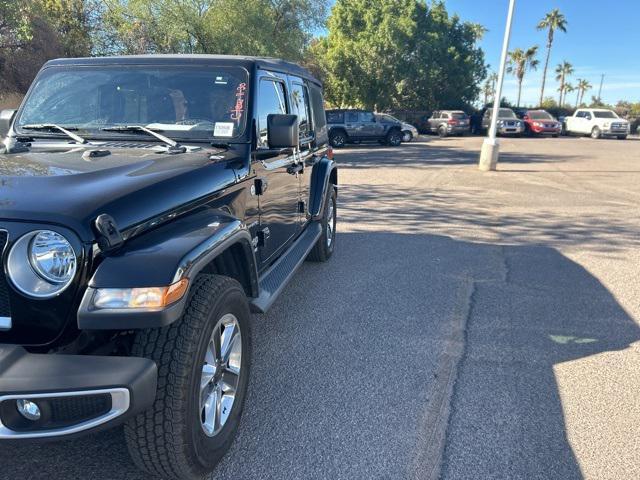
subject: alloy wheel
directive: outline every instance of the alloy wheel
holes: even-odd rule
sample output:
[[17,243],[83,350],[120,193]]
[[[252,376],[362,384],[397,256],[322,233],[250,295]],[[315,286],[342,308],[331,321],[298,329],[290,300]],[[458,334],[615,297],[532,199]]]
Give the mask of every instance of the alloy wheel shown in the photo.
[[222,430],[230,415],[234,404],[241,373],[242,343],[239,323],[235,315],[228,313],[219,320],[214,328],[206,351],[201,373],[199,410],[202,428],[207,436],[212,437],[218,434]]

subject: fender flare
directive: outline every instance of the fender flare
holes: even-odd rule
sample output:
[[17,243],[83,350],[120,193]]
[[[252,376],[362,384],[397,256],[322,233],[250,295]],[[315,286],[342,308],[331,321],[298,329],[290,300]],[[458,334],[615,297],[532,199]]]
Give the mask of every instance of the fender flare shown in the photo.
[[312,220],[316,221],[321,219],[326,197],[327,186],[331,183],[337,188],[338,182],[338,169],[336,163],[325,155],[313,167],[310,184],[309,209],[309,214]]
[[192,279],[218,256],[230,248],[238,248],[242,254],[242,270],[247,279],[245,290],[248,297],[257,297],[259,293],[257,266],[250,234],[245,224],[225,212],[206,207],[198,212],[187,215],[129,241],[119,250],[104,258],[96,269],[84,294],[78,313],[78,329],[119,330],[162,327],[171,324],[182,315],[188,295],[184,295],[181,300],[167,307],[150,309],[92,309],[93,297],[97,288],[127,288],[168,286],[184,278]]

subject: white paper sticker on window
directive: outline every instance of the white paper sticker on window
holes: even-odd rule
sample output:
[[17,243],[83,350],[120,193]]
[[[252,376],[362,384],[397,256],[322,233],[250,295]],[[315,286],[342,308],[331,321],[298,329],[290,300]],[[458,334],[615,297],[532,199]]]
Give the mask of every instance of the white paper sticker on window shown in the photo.
[[216,122],[214,129],[214,137],[233,137],[234,122]]

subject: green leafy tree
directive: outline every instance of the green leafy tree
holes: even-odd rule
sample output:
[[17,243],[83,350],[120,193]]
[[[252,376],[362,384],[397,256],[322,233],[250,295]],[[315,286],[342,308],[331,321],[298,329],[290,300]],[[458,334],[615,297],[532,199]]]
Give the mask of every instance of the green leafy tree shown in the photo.
[[567,94],[572,92],[576,90],[576,86],[575,88],[571,83],[567,82],[566,82],[564,86],[564,91],[563,102],[561,106],[565,106],[567,102],[566,97],[567,99]]
[[327,10],[327,0],[105,0],[106,7],[104,17],[107,32],[103,35],[102,50],[129,53],[208,53],[275,56],[295,60],[300,60],[312,37],[312,32],[323,24]]
[[558,105],[561,107],[563,104],[563,97],[565,90],[565,84],[568,77],[573,74],[574,70],[573,65],[565,60],[562,63],[558,64],[555,70],[556,75],[555,79],[560,82],[558,90],[559,92],[559,98]]
[[547,110],[554,110],[558,108],[558,104],[554,98],[549,96],[544,98],[542,102],[540,104],[540,108]]
[[518,93],[516,106],[520,107],[521,93],[523,80],[526,72],[534,69],[535,71],[540,62],[536,58],[538,49],[537,45],[524,50],[518,48],[508,53],[508,62],[507,73],[513,73],[517,80],[518,84]]
[[551,51],[553,44],[555,31],[558,30],[566,33],[567,29],[567,21],[564,15],[557,8],[546,14],[542,20],[538,23],[537,28],[539,30],[547,30],[547,44],[546,46],[547,50],[543,73],[540,97],[540,104],[542,104],[544,96],[545,86],[548,67]]
[[425,0],[337,0],[328,21],[328,35],[312,46],[312,56],[322,72],[328,101],[333,105],[360,107],[379,110],[394,109],[428,109],[438,107],[461,107],[475,100],[480,92],[479,85],[486,75],[483,53],[476,43],[485,30],[474,23],[463,22],[456,16],[449,16],[443,2],[437,1],[428,6]]

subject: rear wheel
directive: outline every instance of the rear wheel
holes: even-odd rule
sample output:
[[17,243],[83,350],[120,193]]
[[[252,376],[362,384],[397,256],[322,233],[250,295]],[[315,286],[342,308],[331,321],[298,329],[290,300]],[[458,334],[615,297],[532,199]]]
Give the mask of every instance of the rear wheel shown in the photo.
[[331,146],[335,148],[341,148],[345,146],[347,139],[346,135],[345,133],[341,131],[336,131],[338,132],[333,132],[330,134],[329,141]]
[[337,195],[334,185],[329,184],[327,194],[327,200],[325,205],[321,222],[322,228],[322,233],[316,244],[308,255],[307,259],[316,262],[326,262],[332,255],[335,247],[337,214]]
[[398,130],[391,130],[393,131],[389,132],[386,138],[386,143],[390,146],[395,147],[399,146],[402,142],[402,133]]
[[409,131],[405,131],[404,133],[403,131],[403,136],[402,141],[405,142],[411,142],[413,138],[413,136],[411,132]]
[[438,129],[437,133],[440,138],[444,138],[447,136],[447,132],[446,127],[445,127],[441,125]]
[[164,328],[144,330],[136,335],[133,350],[134,355],[152,359],[158,364],[158,389],[154,406],[126,423],[125,428],[126,441],[133,460],[140,468],[163,478],[186,479],[202,478],[212,470],[230,446],[238,426],[247,388],[250,360],[250,316],[248,302],[241,285],[231,278],[215,275],[201,275],[195,279],[182,319]]
[[591,132],[591,138],[595,139],[599,139],[601,136],[601,131],[598,126],[594,127],[593,128]]

